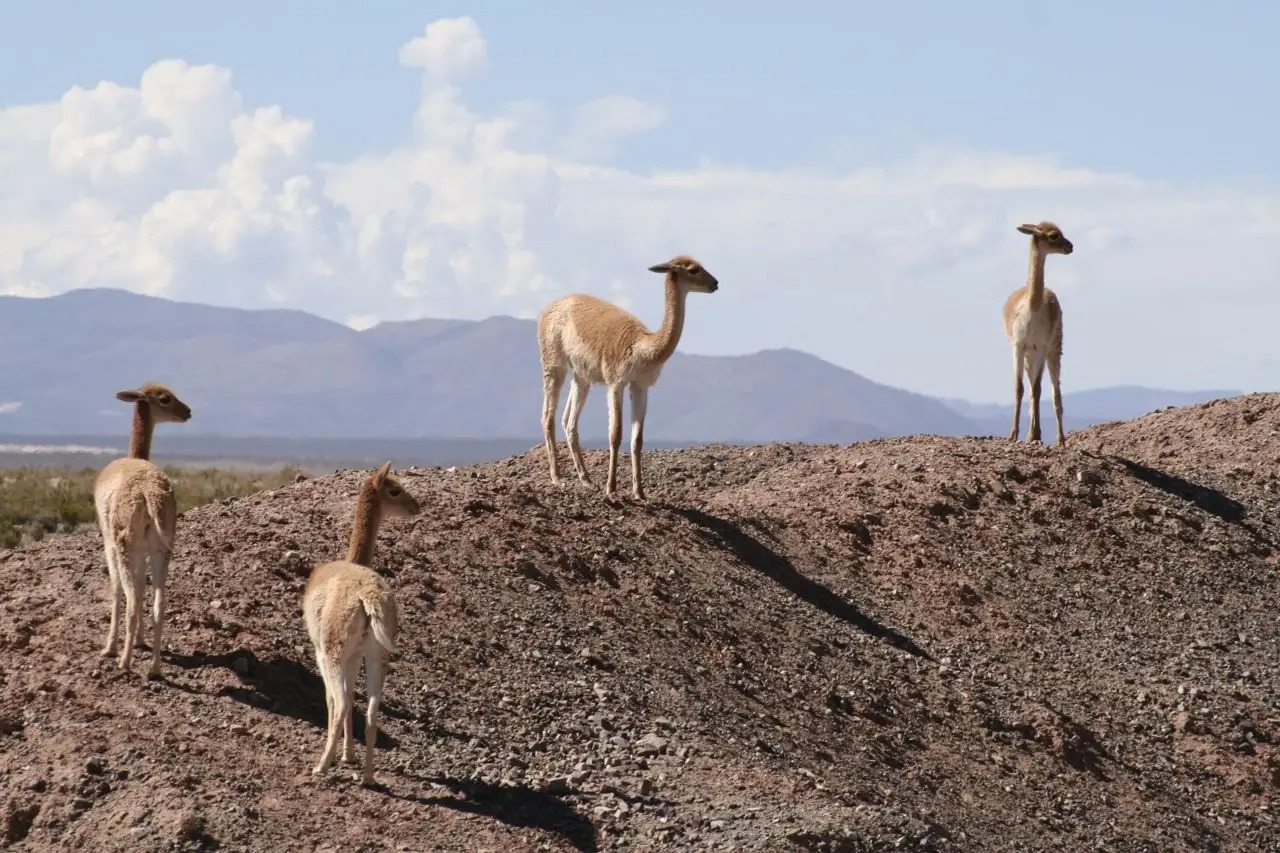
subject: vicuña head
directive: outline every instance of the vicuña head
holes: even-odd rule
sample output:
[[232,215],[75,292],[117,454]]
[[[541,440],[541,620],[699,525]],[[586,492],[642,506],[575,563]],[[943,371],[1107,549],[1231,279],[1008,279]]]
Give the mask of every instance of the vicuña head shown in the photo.
[[1042,221],[1038,224],[1024,224],[1017,227],[1018,231],[1031,237],[1029,271],[1026,285],[1014,291],[1006,301],[1003,314],[1006,334],[1011,342],[1015,376],[1015,404],[1010,440],[1017,441],[1019,435],[1024,373],[1030,379],[1032,395],[1029,441],[1041,441],[1040,408],[1041,382],[1045,365],[1049,370],[1058,434],[1058,445],[1065,445],[1060,384],[1060,373],[1063,337],[1063,322],[1061,306],[1057,295],[1045,286],[1045,260],[1049,254],[1071,255],[1075,247],[1055,223]]
[[149,570],[154,590],[152,656],[148,676],[160,674],[167,568],[176,532],[177,507],[172,485],[162,470],[149,461],[154,425],[161,422],[186,423],[191,417],[191,409],[166,386],[151,382],[136,390],[118,391],[116,397],[135,406],[128,458],[113,460],[98,474],[94,486],[94,501],[109,574],[110,624],[103,657],[113,655],[117,643],[121,605],[123,598],[126,627],[119,668],[128,669],[141,632],[144,590]]
[[1021,233],[1029,235],[1035,238],[1035,243],[1047,254],[1071,254],[1073,250],[1073,245],[1056,224],[1048,221],[1042,221],[1038,224],[1022,224],[1016,229]]
[[302,599],[303,618],[315,651],[318,667],[325,685],[328,714],[328,731],[324,750],[312,773],[321,774],[333,763],[341,731],[343,762],[352,762],[352,722],[354,689],[362,658],[365,666],[367,699],[365,760],[361,781],[365,786],[373,783],[372,761],[377,728],[377,714],[382,690],[387,656],[394,652],[399,626],[399,613],[391,584],[371,569],[373,548],[381,521],[386,518],[404,518],[420,513],[420,504],[391,473],[389,460],[365,480],[360,489],[346,559],[317,566],[308,580]]
[[611,303],[586,294],[570,294],[547,305],[539,319],[538,335],[544,387],[543,428],[552,483],[560,484],[555,435],[555,412],[566,376],[572,373],[572,383],[563,419],[567,441],[580,481],[590,483],[579,441],[579,419],[591,384],[601,384],[607,387],[609,412],[609,469],[604,493],[611,498],[616,490],[617,462],[621,441],[622,390],[628,388],[631,399],[632,497],[644,500],[640,461],[648,393],[659,377],[662,367],[675,351],[684,327],[686,297],[690,292],[715,293],[720,283],[697,259],[683,254],[648,268],[665,276],[665,308],[662,326],[652,333],[632,314]]
[[182,401],[165,385],[158,383],[147,383],[135,390],[123,390],[116,393],[116,397],[121,401],[143,407],[150,412],[156,422],[185,422],[190,419],[192,413],[190,407]]
[[185,423],[191,418],[192,412],[189,406],[182,401],[165,385],[153,382],[145,384],[136,390],[123,390],[116,393],[117,399],[134,405],[135,409],[131,439],[130,457],[149,459],[150,443],[154,426],[159,423]]
[[648,267],[651,272],[668,274],[673,277],[678,286],[693,292],[713,293],[718,290],[718,279],[712,275],[693,257],[686,255],[679,255],[666,262]]

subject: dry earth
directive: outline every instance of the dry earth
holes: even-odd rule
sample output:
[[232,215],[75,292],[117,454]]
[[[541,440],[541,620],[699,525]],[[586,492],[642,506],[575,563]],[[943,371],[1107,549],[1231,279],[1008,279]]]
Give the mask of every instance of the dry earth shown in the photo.
[[297,602],[310,564],[342,554],[360,472],[347,471],[186,513],[171,576],[169,647],[162,681],[145,681],[146,650],[126,675],[96,657],[106,631],[105,572],[97,534],[68,535],[0,555],[0,792],[6,843],[23,850],[719,850],[1280,850],[1280,640],[1276,562],[1280,519],[1280,396],[1251,395],[1078,432],[1064,451],[992,439],[908,438],[835,446],[708,447],[647,455],[650,504],[606,504],[595,490],[550,487],[541,452],[465,469],[404,471],[405,482],[427,507],[422,518],[385,525],[374,562],[396,584],[405,622],[376,759],[382,789],[360,789],[347,766],[318,781],[306,776],[322,745],[325,705]]

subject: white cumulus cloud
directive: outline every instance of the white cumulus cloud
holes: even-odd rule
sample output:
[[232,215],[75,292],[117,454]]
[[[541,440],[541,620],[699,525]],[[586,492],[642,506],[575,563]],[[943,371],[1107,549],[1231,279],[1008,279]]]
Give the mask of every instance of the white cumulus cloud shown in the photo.
[[659,128],[666,120],[667,112],[661,105],[645,102],[630,96],[614,95],[591,100],[579,107],[566,142],[566,155],[588,159],[606,157],[614,151],[619,141],[628,136]]
[[422,69],[432,76],[441,80],[457,80],[476,75],[487,67],[487,49],[479,27],[471,17],[438,19],[427,26],[423,35],[413,39],[400,48],[399,61],[406,66]]
[[1069,388],[1126,381],[1181,386],[1241,385],[1271,375],[1269,316],[1277,309],[1273,265],[1257,247],[1280,233],[1280,195],[1275,188],[1162,184],[1063,161],[1049,153],[924,149],[838,171],[797,166],[773,171],[705,162],[683,169],[649,172],[619,167],[613,159],[623,140],[663,128],[665,107],[612,93],[584,103],[558,128],[550,111],[531,98],[483,112],[469,104],[464,84],[487,68],[487,48],[475,20],[438,19],[400,49],[400,61],[421,73],[421,98],[404,109],[414,116],[412,137],[398,147],[327,164],[317,159],[314,125],[281,105],[248,109],[229,69],[165,58],[136,80],[73,88],[56,102],[0,109],[0,292],[40,296],[90,284],[245,307],[287,306],[309,310],[362,329],[378,321],[423,316],[533,315],[549,298],[581,289],[619,301],[655,324],[660,316],[661,280],[645,268],[682,251],[696,254],[723,282],[717,295],[692,297],[684,347],[692,351],[737,352],[796,345],[886,381],[950,395],[1003,399],[1011,382],[998,309],[1025,274],[1026,239],[1013,231],[1018,222],[1055,219],[1077,245],[1075,255],[1050,259],[1049,282],[1063,297],[1067,317],[1064,381]]

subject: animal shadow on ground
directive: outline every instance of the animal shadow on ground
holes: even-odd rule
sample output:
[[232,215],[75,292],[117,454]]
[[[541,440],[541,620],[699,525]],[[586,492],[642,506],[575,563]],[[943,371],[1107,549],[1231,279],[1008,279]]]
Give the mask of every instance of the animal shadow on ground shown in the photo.
[[1106,748],[1095,732],[1063,712],[1046,703],[1046,708],[1056,715],[1064,737],[1062,759],[1070,766],[1077,770],[1090,773],[1097,780],[1106,782],[1112,780],[1105,770],[1104,762],[1115,762],[1115,758]]
[[420,781],[450,789],[455,795],[426,797],[387,790],[382,791],[388,796],[427,806],[448,808],[461,812],[490,817],[508,826],[537,829],[557,834],[583,853],[595,853],[598,849],[598,834],[593,822],[555,794],[525,786],[511,786],[447,777],[428,777]]
[[932,661],[934,657],[907,636],[875,620],[822,584],[807,577],[795,569],[789,559],[746,532],[733,522],[690,507],[671,506],[671,510],[691,521],[717,542],[747,564],[813,606],[856,628],[915,656]]
[[[185,669],[220,667],[228,669],[237,677],[240,686],[223,686],[216,693],[250,706],[306,722],[320,729],[327,729],[327,712],[323,682],[321,678],[298,662],[285,657],[274,656],[262,661],[250,650],[241,648],[227,653],[210,654],[199,652],[189,655],[170,654],[169,659],[176,665]],[[353,715],[353,739],[363,740],[364,724],[363,715],[358,707]],[[381,748],[395,746],[394,742],[380,727],[375,744]]]
[[1037,719],[1011,722],[992,715],[982,723],[990,731],[1017,735],[1028,741],[1038,743],[1073,769],[1088,773],[1100,782],[1110,782],[1113,778],[1107,774],[1105,764],[1109,762],[1128,770],[1133,769],[1109,752],[1096,733],[1091,729],[1047,702],[1038,702],[1046,715]]
[[1245,505],[1215,490],[1158,470],[1123,457],[1111,457],[1123,465],[1130,475],[1164,492],[1183,499],[1210,514],[1229,523],[1242,524],[1247,512]]
[[[165,657],[180,668],[223,667],[236,675],[242,687],[221,687],[217,692],[244,704],[303,721],[323,730],[327,728],[327,713],[322,679],[304,666],[288,658],[274,657],[263,663],[248,649],[238,649],[228,653],[210,654],[199,652],[189,655],[168,652]],[[384,696],[380,709],[380,719],[396,719],[416,727],[430,737],[469,741],[471,734],[451,729]],[[365,723],[363,708],[357,707],[352,723],[353,739],[363,742]],[[376,740],[378,749],[397,746],[397,741],[380,725]],[[188,693],[192,690],[178,682],[170,681],[171,686]]]
[[1216,490],[1150,467],[1123,457],[1110,457],[1122,465],[1131,476],[1166,493],[1184,500],[1205,512],[1223,521],[1237,526],[1251,537],[1263,553],[1269,553],[1274,546],[1271,540],[1258,530],[1257,525],[1247,522],[1248,508],[1244,504]]

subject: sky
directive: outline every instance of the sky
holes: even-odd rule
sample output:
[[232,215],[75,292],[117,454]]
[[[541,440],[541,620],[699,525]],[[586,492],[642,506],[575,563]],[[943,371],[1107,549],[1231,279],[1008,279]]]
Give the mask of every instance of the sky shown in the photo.
[[356,327],[418,317],[534,316],[549,300],[576,290],[612,299],[655,327],[662,316],[662,280],[646,268],[681,252],[695,255],[722,283],[716,295],[691,294],[682,351],[722,355],[794,346],[882,382],[942,396],[1001,402],[1011,395],[1012,367],[1000,307],[1026,277],[1028,239],[1014,230],[1020,222],[1056,221],[1076,246],[1071,257],[1050,256],[1046,278],[1065,306],[1064,391],[1127,383],[1181,389],[1275,390],[1280,358],[1273,320],[1280,309],[1280,58],[1270,41],[1280,29],[1280,5],[1244,1],[1225,6],[1189,2],[953,3],[568,2],[384,3],[274,2],[85,4],[53,1],[6,8],[0,36],[0,293],[40,297],[96,285],[215,305],[300,308]]

